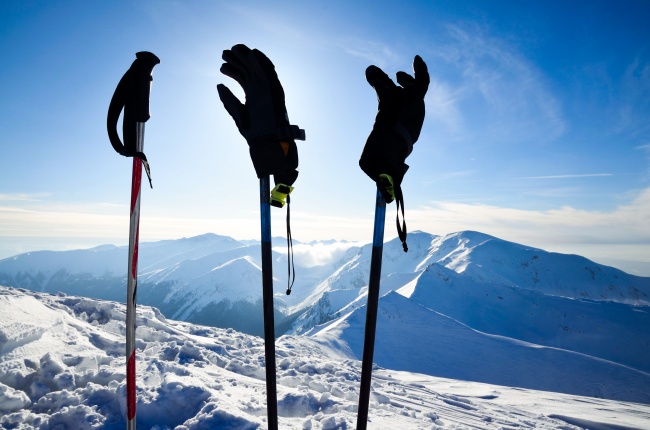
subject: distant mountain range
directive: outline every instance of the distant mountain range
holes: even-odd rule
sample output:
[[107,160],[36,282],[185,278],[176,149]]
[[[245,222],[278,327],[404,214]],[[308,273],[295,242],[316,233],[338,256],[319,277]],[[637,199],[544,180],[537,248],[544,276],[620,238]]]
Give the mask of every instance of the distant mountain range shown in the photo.
[[[522,363],[536,363],[538,375],[526,382],[522,372],[514,372],[523,387],[546,389],[543,381],[591,372],[608,372],[615,380],[617,372],[650,372],[650,279],[629,274],[576,255],[558,254],[506,241],[479,232],[465,231],[442,236],[417,231],[408,235],[409,253],[404,253],[397,239],[385,243],[383,253],[380,311],[375,362],[386,367],[441,376],[519,386],[511,381],[507,369]],[[158,308],[168,318],[236,330],[255,335],[263,334],[260,248],[258,243],[241,243],[229,237],[207,234],[195,237],[140,244],[139,258],[138,303]],[[372,246],[331,241],[298,244],[303,256],[337,246],[329,261],[319,257],[298,259],[293,294],[285,296],[287,251],[273,252],[275,289],[276,334],[308,335],[321,345],[334,345],[345,357],[361,359],[366,296]],[[124,302],[126,293],[127,248],[107,245],[85,250],[32,252],[0,260],[0,285]],[[478,369],[452,364],[462,362],[466,354],[485,354],[486,365]],[[593,395],[599,395],[596,387],[584,388]],[[453,348],[446,346],[450,338],[457,338]],[[317,266],[300,261],[321,261]]]

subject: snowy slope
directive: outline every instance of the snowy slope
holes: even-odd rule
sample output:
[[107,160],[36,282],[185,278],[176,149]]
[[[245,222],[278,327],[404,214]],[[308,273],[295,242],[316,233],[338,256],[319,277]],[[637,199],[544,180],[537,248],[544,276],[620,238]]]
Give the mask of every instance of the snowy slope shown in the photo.
[[[383,367],[421,373],[454,379],[475,381],[501,385],[551,391],[616,400],[650,403],[650,373],[640,371],[612,362],[562,349],[545,347],[501,336],[492,335],[475,330],[452,319],[427,308],[394,292],[381,296],[378,317],[374,362]],[[317,327],[306,334],[319,343],[348,353],[348,358],[361,359],[363,352],[365,317],[365,307],[361,307],[342,318],[323,326]]]
[[[80,297],[58,296],[0,287],[0,429],[123,429],[125,425],[124,305]],[[137,320],[138,428],[190,430],[209,429],[264,429],[266,421],[263,346],[261,339],[230,330],[199,326],[165,319],[156,309],[140,306]],[[648,405],[460,381],[380,368],[374,370],[369,429],[498,429],[511,428],[551,430],[604,429],[643,429],[650,420],[650,409]],[[345,352],[307,337],[284,336],[277,344],[279,426],[284,429],[354,429],[360,368],[357,361],[344,358]],[[481,367],[481,356],[467,354],[467,367]]]
[[[368,244],[361,247],[353,247],[344,255],[338,268],[329,276],[316,286],[311,295],[298,305],[291,309],[291,313],[301,314],[294,323],[289,333],[298,334],[304,333],[313,327],[339,317],[342,309],[366,293],[369,276],[372,244]],[[431,244],[435,237],[427,233],[417,231],[410,234],[408,239],[409,247],[408,253],[403,252],[401,242],[397,239],[387,242],[383,248],[382,271],[382,291],[388,291],[392,284],[396,289],[405,284],[385,283],[388,277],[398,274],[405,274],[408,280],[414,277],[422,262],[427,258]]]
[[635,306],[618,302],[568,298],[544,294],[533,290],[523,289],[505,285],[480,283],[463,273],[459,274],[443,266],[432,264],[415,280],[396,291],[414,301],[480,331],[556,348],[568,349],[624,364],[650,373],[650,306]]

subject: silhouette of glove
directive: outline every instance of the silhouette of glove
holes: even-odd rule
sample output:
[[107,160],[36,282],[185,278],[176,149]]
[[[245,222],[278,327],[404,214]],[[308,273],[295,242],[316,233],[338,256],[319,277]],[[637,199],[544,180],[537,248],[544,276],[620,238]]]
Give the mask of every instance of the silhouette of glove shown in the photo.
[[[378,99],[378,111],[373,128],[365,144],[359,163],[362,170],[377,183],[381,193],[388,204],[397,197],[396,193],[401,194],[400,184],[408,168],[405,162],[420,134],[425,115],[424,97],[427,91],[430,80],[427,67],[421,57],[416,55],[413,62],[414,77],[402,71],[396,73],[397,85],[379,68],[373,65],[366,68],[366,80],[375,89]],[[390,190],[381,175],[388,175],[392,178],[394,190]]]
[[297,126],[290,125],[285,104],[285,94],[273,64],[267,56],[257,49],[252,50],[243,44],[236,44],[229,50],[223,50],[222,58],[225,62],[220,69],[221,73],[234,79],[240,84],[244,91],[246,100],[243,104],[223,83],[217,86],[220,99],[248,144],[251,158],[258,178],[274,174],[275,184],[281,183],[291,186],[297,178],[298,156],[295,140],[305,140],[305,132]]

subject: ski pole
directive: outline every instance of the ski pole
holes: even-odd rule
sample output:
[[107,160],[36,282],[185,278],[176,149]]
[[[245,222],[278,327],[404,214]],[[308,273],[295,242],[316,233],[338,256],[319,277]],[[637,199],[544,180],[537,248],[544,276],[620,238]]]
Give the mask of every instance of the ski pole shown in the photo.
[[[128,261],[127,294],[126,335],[127,381],[127,429],[135,429],[136,401],[136,367],[135,356],[136,352],[135,345],[136,317],[137,271],[139,234],[140,200],[142,165],[139,159],[134,158],[133,162],[131,195]],[[136,148],[142,151],[144,132],[144,123],[137,123],[138,141]]]
[[269,176],[265,176],[260,179],[260,198],[261,232],[262,279],[263,295],[264,332],[265,346],[266,389],[268,424],[268,430],[277,430],[278,428],[275,347],[273,292],[272,255],[271,222],[270,209],[270,183]]
[[[127,430],[136,430],[136,369],[135,352],[137,273],[139,234],[141,177],[143,164],[151,183],[149,167],[143,152],[145,123],[149,118],[149,100],[152,70],[160,61],[154,54],[147,52],[138,52],[135,60],[118,84],[110,104],[107,122],[109,137],[115,150],[122,155],[133,158],[130,210],[130,223],[127,277],[126,350],[126,358]],[[117,121],[122,108],[124,108],[123,127],[124,146],[120,140],[116,130]]]
[[[367,423],[378,306],[386,204],[395,200],[397,209],[396,227],[404,252],[408,251],[406,240],[407,232],[404,217],[404,204],[401,182],[408,168],[405,162],[420,134],[425,114],[424,97],[427,91],[430,80],[427,67],[421,57],[416,55],[413,62],[413,76],[401,71],[396,73],[397,86],[385,72],[373,64],[366,69],[366,79],[376,92],[378,101],[378,109],[374,125],[365,145],[358,165],[377,185],[377,198],[368,297],[360,393],[357,423],[357,430],[365,430]],[[402,213],[402,222],[399,221],[400,208]]]
[[368,291],[368,299],[366,309],[366,318],[363,355],[362,358],[362,369],[358,411],[357,420],[357,430],[365,430],[367,424],[373,360],[379,297],[380,293],[380,283],[386,206],[386,202],[382,195],[378,189],[376,199],[372,252]]
[[[272,255],[270,206],[283,207],[286,199],[287,207],[290,203],[289,194],[298,175],[298,155],[295,140],[305,140],[305,131],[297,126],[290,124],[285,104],[285,94],[272,62],[266,55],[257,49],[252,49],[242,44],[238,44],[222,52],[223,63],[220,69],[221,73],[234,79],[242,88],[245,94],[245,103],[241,102],[225,84],[217,84],[219,96],[226,110],[233,119],[240,133],[247,141],[252,162],[260,182],[261,224],[261,239],[264,327],[268,426],[268,430],[277,430],[278,426],[273,295]],[[291,250],[291,232],[289,224],[289,208],[287,208],[287,239],[289,252]],[[273,175],[276,187],[270,192],[270,175]],[[292,283],[288,282],[287,294],[290,294]],[[293,260],[289,255],[289,268]]]

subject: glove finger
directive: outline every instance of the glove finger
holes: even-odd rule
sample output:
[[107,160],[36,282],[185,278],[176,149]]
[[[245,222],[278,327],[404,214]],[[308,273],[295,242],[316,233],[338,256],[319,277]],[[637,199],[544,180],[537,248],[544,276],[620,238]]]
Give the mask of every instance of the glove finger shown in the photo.
[[250,70],[250,62],[248,59],[248,54],[250,53],[250,49],[244,45],[235,45],[232,49],[223,51],[222,58],[225,62],[221,68],[221,72],[231,77],[239,82],[242,87]]
[[222,59],[230,63],[239,63],[245,69],[249,60],[249,56],[251,52],[250,48],[242,44],[238,44],[233,46],[230,50],[224,50],[223,52]]
[[424,94],[426,94],[430,81],[430,77],[428,72],[428,68],[426,64],[420,56],[416,55],[414,59],[413,66],[414,73],[416,84],[424,97]]
[[275,70],[275,67],[271,60],[262,52],[256,49],[253,49],[251,57],[251,62],[253,66],[257,73],[261,76],[266,76],[270,80],[274,81],[279,82],[279,79]]
[[224,50],[222,53],[222,59],[227,63],[243,71],[247,70],[247,65],[248,61],[247,56],[247,52],[251,52],[248,48],[243,45],[235,45],[232,49],[228,50]]
[[218,84],[217,87],[219,96],[225,108],[234,120],[238,128],[241,128],[242,113],[244,109],[244,105],[240,101],[231,91],[229,88],[222,84]]
[[369,84],[374,88],[377,93],[377,95],[380,100],[384,97],[388,95],[396,86],[394,82],[379,68],[371,64],[366,70],[366,78]]
[[404,88],[406,88],[412,85],[416,82],[414,78],[410,75],[402,71],[401,71],[396,74],[396,79],[399,84]]
[[239,83],[242,88],[246,88],[245,83],[246,85],[246,72],[239,68],[234,66],[230,63],[223,63],[220,69],[221,73],[232,78]]
[[273,114],[276,125],[288,124],[288,117],[286,112],[285,99],[285,94],[283,88],[276,71],[273,63],[265,54],[258,50],[254,49],[251,56],[251,61],[252,67],[259,76],[261,81],[268,85],[267,90],[273,106]]

